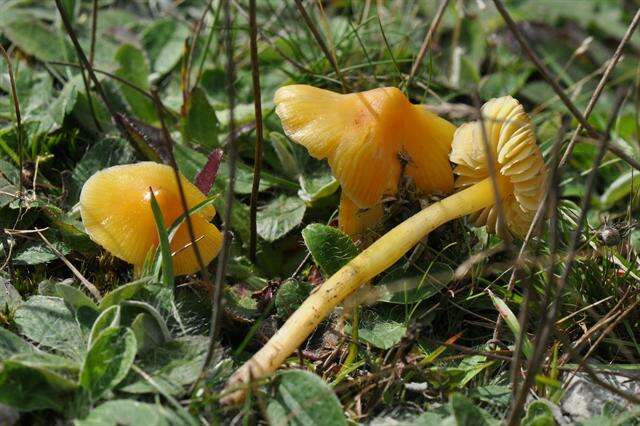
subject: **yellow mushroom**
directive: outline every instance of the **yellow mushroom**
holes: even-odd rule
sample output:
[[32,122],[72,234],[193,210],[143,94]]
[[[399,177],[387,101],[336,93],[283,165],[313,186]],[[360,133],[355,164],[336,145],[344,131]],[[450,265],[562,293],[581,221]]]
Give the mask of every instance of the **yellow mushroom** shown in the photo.
[[306,85],[291,85],[280,88],[275,95],[276,113],[280,117],[285,132],[290,139],[306,147],[311,155],[319,159],[327,158],[333,174],[341,184],[342,190],[339,219],[341,229],[351,235],[359,234],[381,219],[384,210],[380,204],[383,195],[396,193],[404,162],[404,173],[413,178],[418,189],[428,195],[436,192],[447,194],[453,190],[453,174],[447,157],[455,128],[452,124],[425,110],[421,106],[411,104],[398,88],[388,87],[344,95]]
[[[85,182],[80,195],[80,211],[86,231],[93,240],[115,256],[137,267],[142,266],[150,250],[155,249],[159,243],[156,225],[150,203],[152,190],[162,213],[165,224],[168,228],[180,215],[184,214],[173,169],[169,166],[151,162],[143,162],[134,164],[121,165],[108,168],[96,173]],[[215,209],[209,205],[190,215],[193,226],[196,242],[203,260],[207,264],[219,253],[222,242],[222,235],[214,225],[210,223],[215,214]],[[198,269],[195,252],[191,242],[186,221],[182,221],[170,242],[173,255],[173,268],[175,276],[195,273]],[[191,208],[205,200],[205,195],[181,175],[182,184],[188,207]]]
[[453,219],[479,212],[475,223],[490,225],[490,230],[496,230],[495,193],[498,193],[505,209],[505,227],[517,235],[523,235],[532,220],[534,212],[541,200],[546,171],[541,154],[537,146],[530,120],[519,103],[510,96],[489,101],[482,109],[489,147],[495,162],[497,191],[493,187],[492,180],[488,173],[484,144],[479,121],[459,128],[454,137],[451,158],[457,165],[455,170],[458,174],[457,185],[464,189],[438,202],[434,203],[390,230],[349,262],[314,291],[288,319],[278,332],[248,361],[233,374],[228,383],[229,390],[236,389],[224,398],[223,403],[239,402],[244,396],[245,388],[238,386],[251,380],[263,377],[276,370],[315,329],[318,325],[334,308],[362,285],[394,264],[432,230]]

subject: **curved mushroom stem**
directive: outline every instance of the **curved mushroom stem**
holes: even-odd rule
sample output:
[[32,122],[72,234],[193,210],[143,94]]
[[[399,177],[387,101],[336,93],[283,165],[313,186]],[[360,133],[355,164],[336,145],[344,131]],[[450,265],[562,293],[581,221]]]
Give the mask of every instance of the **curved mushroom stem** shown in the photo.
[[[431,205],[398,225],[380,238],[348,263],[315,290],[291,316],[270,340],[249,360],[236,371],[228,381],[226,389],[231,392],[220,401],[225,404],[242,402],[248,387],[242,385],[263,377],[275,371],[315,329],[324,318],[339,304],[362,285],[391,266],[431,231],[449,221],[475,212],[491,205],[495,202],[491,179],[487,178],[472,186]],[[504,188],[500,187],[500,193],[504,193]]]

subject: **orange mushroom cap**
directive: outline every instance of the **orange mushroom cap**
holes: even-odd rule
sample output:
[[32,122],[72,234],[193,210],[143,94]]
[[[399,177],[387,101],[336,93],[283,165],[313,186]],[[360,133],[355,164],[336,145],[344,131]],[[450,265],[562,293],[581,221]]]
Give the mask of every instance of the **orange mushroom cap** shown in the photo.
[[[134,164],[121,165],[108,168],[96,173],[85,182],[80,195],[80,211],[86,231],[93,240],[118,258],[137,266],[142,266],[150,250],[158,247],[159,241],[155,220],[151,207],[150,187],[152,189],[163,216],[165,226],[169,227],[183,212],[178,187],[173,169],[169,166],[151,162],[142,162]],[[203,260],[207,264],[219,253],[222,243],[222,235],[210,221],[215,216],[215,209],[209,205],[190,215],[198,248]],[[173,254],[173,267],[175,275],[191,274],[198,270],[195,252],[190,240],[187,223],[183,220],[170,241]],[[204,201],[206,197],[184,177],[180,176],[189,209]]]
[[274,99],[277,114],[281,119],[284,131],[290,139],[306,147],[311,155],[319,159],[327,158],[334,175],[340,183],[344,194],[359,209],[369,208],[380,202],[384,194],[395,194],[402,170],[402,161],[406,159],[405,173],[413,178],[417,188],[427,194],[435,192],[448,193],[453,190],[453,175],[448,157],[455,128],[452,124],[428,112],[418,105],[412,105],[398,88],[388,87],[344,95],[306,85],[291,85],[277,89]]

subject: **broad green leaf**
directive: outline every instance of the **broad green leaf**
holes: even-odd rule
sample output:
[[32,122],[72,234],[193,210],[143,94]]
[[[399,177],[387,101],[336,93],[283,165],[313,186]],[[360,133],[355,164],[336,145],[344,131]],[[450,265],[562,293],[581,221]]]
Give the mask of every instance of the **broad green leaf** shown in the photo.
[[339,183],[331,174],[328,170],[320,170],[310,174],[303,174],[299,176],[299,181],[301,189],[297,192],[299,197],[306,202],[312,203],[322,198],[327,197],[335,193],[339,187]]
[[83,292],[79,289],[73,286],[63,283],[57,283],[55,285],[58,296],[62,298],[65,302],[76,310],[82,307],[87,307],[93,309],[97,311],[98,309],[97,305]]
[[14,21],[3,27],[0,31],[13,43],[26,53],[33,56],[42,61],[64,61],[70,59],[70,53],[73,49],[65,36],[60,32],[48,26],[44,25],[41,21],[34,19],[21,19]]
[[140,402],[133,400],[114,400],[108,401],[93,409],[85,419],[79,419],[74,421],[75,426],[137,426],[141,425],[150,426],[167,426],[183,424],[183,421],[175,414],[161,405]]
[[[375,347],[382,349],[389,349],[400,342],[405,335],[407,330],[406,326],[402,323],[389,318],[382,318],[378,317],[368,318],[365,316],[361,321],[359,325],[358,334],[359,339],[370,344]],[[350,333],[350,327],[346,327],[345,331]]]
[[98,399],[106,392],[112,389],[125,378],[133,364],[137,347],[135,335],[131,329],[126,327],[111,327],[104,330],[93,343],[86,356],[80,375],[80,383],[89,393],[94,400]]
[[299,225],[302,221],[306,210],[306,205],[299,197],[291,197],[284,195],[280,195],[259,210],[257,214],[257,231],[261,238],[270,242],[277,240]]
[[601,203],[606,207],[611,206],[625,197],[630,194],[637,196],[637,193],[640,189],[640,173],[634,170],[633,170],[619,176],[615,181],[610,184],[600,198]]
[[219,123],[214,110],[209,103],[203,90],[199,88],[195,88],[190,94],[186,106],[185,104],[186,115],[182,119],[181,124],[183,137],[183,141],[192,144],[198,145],[209,150],[219,147],[218,135],[219,129]]
[[[129,44],[124,44],[118,50],[116,54],[116,60],[120,66],[115,74],[143,90],[149,92],[149,67],[143,52]],[[155,107],[151,99],[128,85],[120,83],[119,86],[133,113],[140,119],[148,123],[157,121]]]
[[528,405],[525,418],[522,421],[521,426],[555,426],[556,424],[554,419],[552,410],[546,402],[542,401],[533,401]]
[[112,305],[103,310],[99,316],[95,319],[90,332],[88,342],[89,349],[93,343],[102,332],[107,328],[120,326],[121,322],[121,307],[118,305]]
[[167,73],[177,65],[184,52],[184,43],[190,34],[189,28],[182,23],[174,19],[158,20],[146,28],[142,36],[143,45],[147,52],[151,60],[153,72],[161,74]]
[[4,360],[0,365],[0,402],[23,411],[29,411],[47,409],[62,411],[76,388],[75,383],[48,369],[24,365],[20,361]]
[[450,406],[456,421],[456,425],[463,426],[496,426],[500,424],[498,420],[494,419],[485,411],[477,407],[466,397],[458,393],[454,393],[451,397],[450,402]]
[[329,386],[319,377],[307,371],[299,370],[289,370],[278,373],[275,383],[275,395],[268,401],[267,410],[267,416],[270,423],[275,426],[285,425],[314,426],[322,424],[338,426],[347,424],[341,404]]
[[[47,263],[58,259],[57,254],[48,246],[43,242],[38,241],[27,245],[16,254],[13,259],[13,262],[20,265],[35,265]],[[61,241],[51,241],[52,246],[62,254],[66,256],[71,251],[68,245]]]
[[290,279],[284,282],[278,289],[276,294],[275,303],[277,314],[282,318],[288,318],[302,303],[308,296],[313,287],[307,282]]
[[138,343],[138,353],[142,353],[163,343],[165,339],[165,337],[157,323],[156,319],[149,314],[145,313],[139,313],[131,323],[131,328],[135,334],[136,340]]
[[143,290],[148,281],[147,277],[139,280],[123,285],[113,290],[105,295],[100,303],[99,308],[102,311],[109,307],[120,303],[123,301],[132,299],[142,290]]
[[[489,289],[487,291],[494,305],[515,337],[516,338],[521,334],[521,330],[519,322],[517,318],[504,301],[496,296]],[[524,333],[522,344],[522,349],[523,353],[528,360],[532,356],[533,350],[532,344],[528,337]]]
[[32,296],[15,311],[15,323],[19,332],[33,341],[43,346],[55,349],[74,358],[80,358],[84,350],[84,342],[82,332],[74,316],[69,310],[61,298],[41,296]]
[[224,307],[226,314],[239,321],[245,322],[249,322],[259,317],[262,313],[258,306],[257,300],[252,297],[252,291],[244,286],[242,285],[237,285],[233,286],[227,286],[225,289],[225,303]]
[[0,327],[0,360],[9,358],[15,355],[22,354],[27,354],[35,352],[36,348],[23,339],[4,328]]
[[331,276],[358,254],[358,250],[351,238],[336,228],[321,224],[315,223],[307,226],[302,232],[303,239],[315,262],[320,268],[326,277]]
[[[154,379],[153,380],[169,393],[174,395],[178,395],[184,392],[184,387],[194,382],[199,376],[209,343],[209,338],[202,336],[184,336],[165,343],[156,347],[141,355],[136,364]],[[121,388],[122,391],[133,393],[153,393],[157,390],[147,381],[139,376],[132,373],[126,385]]]
[[8,279],[0,277],[0,311],[7,309],[14,309],[22,303],[22,297],[12,284],[10,284]]

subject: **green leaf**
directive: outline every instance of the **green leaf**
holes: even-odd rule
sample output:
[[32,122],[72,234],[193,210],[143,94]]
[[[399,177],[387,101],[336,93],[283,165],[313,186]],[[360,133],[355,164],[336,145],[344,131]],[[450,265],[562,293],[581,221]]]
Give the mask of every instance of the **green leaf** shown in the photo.
[[637,193],[640,189],[640,175],[637,171],[633,170],[619,176],[615,181],[608,186],[600,198],[601,203],[606,207],[611,206],[628,195]]
[[70,397],[76,389],[75,383],[56,373],[47,369],[25,365],[17,361],[4,360],[0,365],[0,402],[23,411],[29,411],[47,409],[62,411]]
[[481,426],[498,425],[499,421],[494,419],[485,411],[477,407],[466,397],[458,393],[454,393],[451,397],[450,402],[451,411],[452,411],[457,425],[462,426]]
[[313,426],[321,424],[332,425],[343,425],[347,424],[340,402],[328,385],[319,377],[309,372],[301,370],[287,370],[279,373],[276,378],[275,393],[274,397],[269,400],[267,407],[267,416],[270,423],[275,426],[284,425],[298,425]]
[[12,284],[10,284],[8,279],[0,277],[0,312],[6,309],[11,310],[17,308],[22,302],[22,297]]
[[[504,301],[496,296],[489,289],[487,291],[494,305],[515,337],[516,338],[521,334],[521,330],[519,322],[517,318]],[[528,360],[532,356],[533,350],[532,344],[529,338],[524,333],[522,344],[522,349],[523,353]]]
[[59,32],[45,25],[41,21],[34,19],[18,19],[4,26],[1,30],[8,39],[26,53],[33,56],[42,61],[63,61],[68,60],[70,56],[67,52],[73,52],[73,49],[65,36]]
[[262,208],[257,214],[257,231],[261,238],[270,242],[274,241],[282,237],[301,223],[303,219],[306,209],[305,203],[299,197],[291,197],[284,195],[280,195]]
[[[13,262],[20,265],[35,265],[47,263],[58,259],[57,254],[48,246],[43,242],[38,241],[27,245],[16,254],[13,259]],[[52,246],[62,254],[66,256],[71,251],[67,244],[61,241],[51,241]]]
[[[129,44],[124,44],[118,50],[115,58],[120,66],[115,74],[120,77],[145,91],[149,92],[149,67],[143,52]],[[157,120],[155,107],[152,100],[138,91],[127,85],[120,83],[119,86],[133,113],[139,118],[147,123],[151,123]]]
[[185,107],[187,114],[181,120],[183,140],[189,143],[198,145],[206,149],[211,150],[220,146],[218,141],[219,123],[214,110],[209,103],[203,90],[196,88],[191,92]]
[[70,285],[62,283],[56,283],[55,288],[56,288],[56,292],[65,302],[76,310],[82,307],[87,307],[97,311],[98,309],[97,305],[84,293],[79,289]]
[[118,137],[106,137],[93,144],[85,153],[81,159],[76,165],[71,174],[70,202],[74,203],[78,200],[82,186],[92,175],[100,170],[111,166],[130,163],[136,160],[136,156],[135,152],[129,143],[123,139]]
[[302,232],[303,239],[315,262],[320,268],[326,277],[331,276],[358,254],[358,249],[353,242],[351,238],[336,228],[321,224],[315,223],[307,226]]
[[121,320],[121,307],[118,305],[114,305],[103,310],[101,314],[96,318],[92,326],[89,336],[88,343],[88,347],[90,347],[100,334],[106,329],[112,327],[116,327],[120,326]]
[[109,307],[120,303],[123,301],[132,299],[142,290],[143,290],[148,281],[147,277],[139,280],[123,285],[113,290],[105,295],[100,303],[99,308],[102,311]]
[[150,426],[164,426],[179,425],[184,423],[176,414],[168,410],[160,404],[152,404],[140,402],[132,400],[114,400],[108,401],[93,409],[85,419],[74,421],[75,426],[137,426],[141,425]]
[[[209,338],[202,336],[183,336],[155,347],[139,357],[136,365],[152,377],[152,379],[170,394],[177,395],[184,393],[184,386],[191,384],[198,378],[205,358],[209,342]],[[123,391],[133,393],[155,393],[156,389],[146,380],[136,375],[131,374],[127,384],[120,389]]]
[[185,25],[173,19],[158,20],[146,28],[142,36],[143,46],[147,51],[152,63],[152,70],[157,73],[164,74],[168,72],[177,65],[184,52],[184,43],[190,34],[189,28]]
[[329,196],[335,193],[340,186],[339,182],[334,178],[328,170],[322,170],[322,169],[312,173],[300,175],[298,180],[301,188],[298,192],[298,196],[307,203],[312,203],[318,200]]
[[169,240],[169,236],[164,221],[162,212],[152,191],[150,191],[151,196],[150,200],[151,206],[160,243],[159,248],[159,254],[158,265],[161,265],[162,277],[162,281],[167,288],[173,288],[174,282],[172,253]]
[[526,415],[521,424],[523,426],[556,426],[552,411],[548,404],[543,401],[533,401],[528,405]]
[[313,288],[309,283],[292,279],[288,279],[278,289],[276,294],[275,303],[277,314],[282,318],[288,318],[302,303],[308,296]]
[[131,328],[135,334],[136,340],[138,343],[138,353],[142,353],[161,344],[165,341],[165,336],[154,317],[147,313],[139,313],[131,323]]
[[12,333],[8,330],[0,327],[0,359],[7,359],[18,354],[32,353],[36,352],[36,348],[18,336]]
[[85,359],[80,376],[80,383],[89,393],[94,400],[98,399],[106,392],[112,389],[125,378],[133,364],[137,348],[136,339],[132,329],[125,327],[109,327],[103,331],[93,343]]
[[74,317],[60,297],[33,296],[16,309],[15,324],[19,332],[33,341],[43,346],[55,349],[76,359],[81,358],[84,351],[84,341],[81,329]]
[[[407,330],[406,326],[402,323],[389,318],[380,317],[376,315],[370,316],[364,315],[359,324],[358,335],[359,339],[370,344],[375,347],[382,349],[389,349],[401,341],[405,335]],[[345,327],[345,332],[350,333],[350,327]]]

